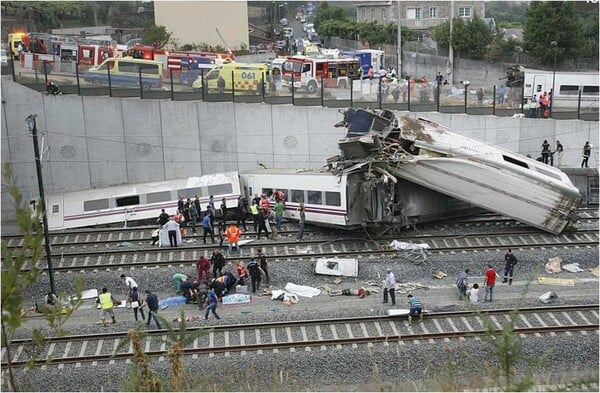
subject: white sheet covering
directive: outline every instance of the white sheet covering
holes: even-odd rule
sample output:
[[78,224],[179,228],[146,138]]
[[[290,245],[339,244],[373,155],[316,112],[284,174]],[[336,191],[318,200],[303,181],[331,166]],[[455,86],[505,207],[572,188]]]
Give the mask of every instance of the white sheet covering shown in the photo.
[[304,297],[309,297],[309,298],[317,296],[322,292],[318,289],[313,287],[297,285],[292,283],[287,283],[284,289],[288,292]]

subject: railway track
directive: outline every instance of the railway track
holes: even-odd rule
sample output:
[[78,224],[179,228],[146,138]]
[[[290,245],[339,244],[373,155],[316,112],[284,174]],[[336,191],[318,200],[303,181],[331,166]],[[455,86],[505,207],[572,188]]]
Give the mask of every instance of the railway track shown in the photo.
[[[126,228],[94,228],[51,232],[51,244],[55,251],[59,252],[81,247],[105,246],[109,244],[115,245],[126,242],[132,243],[139,246],[144,245],[150,247],[151,233],[155,226],[142,226]],[[460,227],[464,228],[477,227],[499,227],[512,228],[517,227],[523,230],[530,228],[513,219],[491,213],[483,214],[467,218],[453,219],[418,226],[421,231],[429,230],[435,228]],[[326,236],[330,237],[334,234],[348,231],[327,229],[315,227],[308,227],[304,234],[306,238]],[[21,247],[23,241],[21,235],[3,235],[2,238],[8,249]],[[577,212],[581,221],[598,222],[598,210],[588,209],[582,209]],[[278,233],[283,237],[294,237],[297,233],[297,227],[295,223],[283,223],[283,230]],[[192,239],[198,242],[204,237],[200,234],[194,234],[185,237],[185,239]],[[245,234],[245,238],[255,238],[257,233],[252,231]],[[201,232],[200,225],[197,232]]]
[[[406,344],[422,341],[480,339],[489,332],[490,325],[493,331],[499,331],[513,318],[515,331],[522,336],[530,334],[572,334],[577,333],[582,335],[597,334],[599,326],[598,304],[590,305],[525,308],[515,310],[507,309],[431,313],[426,316],[423,322],[413,321],[413,328],[406,327],[406,318],[385,316],[272,322],[237,325],[221,325],[210,328],[187,328],[188,331],[205,329],[205,334],[201,335],[183,350],[184,355],[203,356],[242,354],[265,351],[330,350],[344,346]],[[35,364],[45,364],[50,358],[53,365],[72,364],[79,366],[85,363],[133,358],[133,350],[125,332],[51,337],[35,353],[30,339],[14,340],[10,348],[12,364],[17,367],[24,366],[31,358],[32,352]],[[148,356],[164,358],[169,350],[166,331],[149,331],[143,340],[144,351]],[[6,367],[8,353],[2,348],[2,367]]]
[[[556,236],[542,232],[523,231],[465,235],[421,235],[401,238],[402,241],[412,243],[425,243],[429,245],[428,254],[439,254],[451,252],[482,251],[493,249],[503,249],[510,247],[514,249],[566,247],[598,247],[599,239],[598,231],[588,230],[564,234]],[[95,250],[58,253],[53,253],[53,261],[54,271],[76,271],[156,266],[193,264],[202,255],[209,256],[216,245],[211,244],[190,246],[186,245],[175,248],[131,248]],[[386,255],[393,254],[404,255],[388,246],[392,238],[372,240],[359,238],[342,238],[338,239],[275,242],[267,241],[252,243],[242,246],[242,250],[246,256],[256,255],[256,248],[261,247],[271,260],[286,259],[308,259],[317,257]],[[46,268],[46,259],[42,258],[37,263],[37,268],[42,269]],[[239,260],[240,256],[225,257],[229,260]]]

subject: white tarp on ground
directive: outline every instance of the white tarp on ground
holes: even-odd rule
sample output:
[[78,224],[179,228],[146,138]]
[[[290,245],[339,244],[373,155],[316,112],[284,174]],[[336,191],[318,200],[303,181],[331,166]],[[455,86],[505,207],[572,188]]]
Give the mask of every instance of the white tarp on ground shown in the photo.
[[579,263],[570,263],[572,264],[567,264],[562,266],[563,269],[569,272],[574,273],[579,272],[583,272],[584,270],[579,267]]
[[354,258],[319,258],[315,264],[315,273],[318,274],[335,276],[356,277],[358,276],[358,260]]
[[[161,247],[170,247],[170,243],[168,235],[168,230],[161,228],[159,232],[159,239],[158,246]],[[176,238],[177,240],[177,244],[180,245],[182,244],[182,239],[180,231],[178,229]]]
[[391,247],[399,251],[420,251],[425,250],[430,248],[429,244],[423,243],[411,243],[403,242],[396,240],[395,240],[391,242],[390,247]]
[[284,289],[288,292],[304,297],[309,297],[309,298],[317,296],[322,292],[318,289],[313,287],[297,285],[292,283],[287,283]]

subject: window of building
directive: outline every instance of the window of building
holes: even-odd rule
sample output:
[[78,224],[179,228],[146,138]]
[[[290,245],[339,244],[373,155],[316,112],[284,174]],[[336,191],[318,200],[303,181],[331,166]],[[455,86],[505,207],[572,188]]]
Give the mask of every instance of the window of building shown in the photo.
[[309,191],[311,190],[307,191],[308,199],[308,203],[318,205],[322,204],[322,192],[320,191]]
[[386,11],[387,10],[383,9],[381,11],[382,16],[382,20],[385,21],[386,19]]
[[409,19],[421,19],[421,8],[407,8],[406,13],[406,18]]
[[100,199],[96,200],[84,201],[84,211],[93,211],[97,210],[108,209],[109,205],[109,203],[108,199]]
[[124,197],[116,198],[116,206],[118,207],[135,205],[139,205],[140,201],[139,195],[131,195],[133,196],[128,196]]
[[438,7],[430,7],[429,10],[429,18],[437,18],[437,13],[438,15],[437,8]]
[[302,190],[291,190],[291,202],[298,203],[303,203],[304,201],[304,191]]
[[329,206],[341,206],[341,194],[338,192],[325,192],[325,200],[326,200],[325,204]]
[[161,191],[163,192],[158,192],[150,193],[146,194],[146,202],[149,203],[154,203],[170,201],[171,199],[171,192],[169,191]]
[[465,17],[465,18],[473,16],[472,15],[472,7],[470,6],[459,6],[459,10],[458,15],[460,17]]

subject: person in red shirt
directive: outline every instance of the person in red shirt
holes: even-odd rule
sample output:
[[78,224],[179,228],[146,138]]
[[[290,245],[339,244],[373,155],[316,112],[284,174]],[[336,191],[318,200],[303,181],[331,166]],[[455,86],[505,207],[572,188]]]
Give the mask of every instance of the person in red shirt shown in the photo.
[[196,264],[197,274],[197,282],[201,282],[203,278],[208,282],[210,281],[210,262],[206,257],[202,256],[197,260]]
[[493,289],[495,285],[497,275],[496,271],[492,268],[491,264],[488,264],[488,268],[485,272],[484,276],[485,294],[484,302],[488,302],[488,294],[489,296],[489,302],[492,302],[492,299]]

